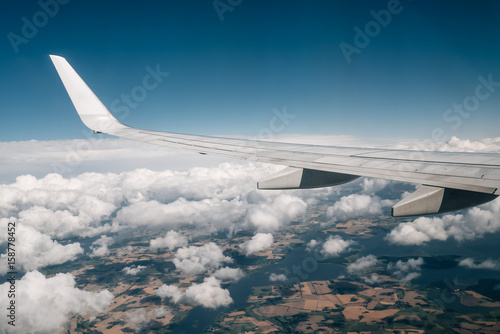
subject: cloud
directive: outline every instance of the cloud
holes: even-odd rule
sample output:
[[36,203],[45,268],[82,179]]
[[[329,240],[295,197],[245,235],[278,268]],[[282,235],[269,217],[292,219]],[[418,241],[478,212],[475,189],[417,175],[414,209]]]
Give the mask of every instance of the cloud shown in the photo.
[[[14,243],[16,246],[16,266],[25,271],[29,271],[45,267],[46,266],[65,263],[65,262],[75,260],[79,254],[83,254],[84,251],[79,242],[63,245],[58,242],[53,240],[48,236],[39,232],[32,227],[18,224],[16,233],[17,239]],[[8,270],[7,263],[8,257],[7,250],[5,254],[0,255],[0,275],[4,275]],[[7,226],[7,219],[0,219],[1,226]]]
[[310,252],[314,250],[319,244],[320,246],[320,242],[314,239],[312,239],[307,243],[306,248],[306,250]]
[[272,200],[273,202],[261,204],[256,207],[250,209],[246,218],[247,225],[255,228],[259,232],[273,232],[281,229],[292,221],[298,217],[303,215],[306,213],[307,205],[302,199],[286,194],[282,194]]
[[242,225],[249,211],[270,207],[278,210],[273,215],[278,218],[279,226],[285,226],[289,217],[282,206],[302,201],[296,197],[279,198],[280,192],[260,194],[258,202],[251,202],[248,194],[255,193],[255,181],[278,169],[276,166],[260,164],[244,164],[224,163],[218,166],[210,168],[197,167],[181,172],[168,170],[160,171],[152,171],[144,168],[120,173],[85,173],[75,176],[68,176],[52,173],[40,178],[30,175],[18,176],[15,181],[9,184],[0,184],[0,217],[11,217],[17,220],[20,224],[29,225],[53,238],[92,237],[138,226],[157,227],[188,225],[196,225],[212,231],[232,226],[238,221]]
[[140,326],[148,322],[149,320],[147,317],[146,313],[146,309],[142,308],[138,308],[138,309],[129,310],[126,314],[128,322],[133,324],[137,324],[139,328],[143,326]]
[[187,246],[188,242],[187,238],[174,230],[169,230],[164,237],[157,238],[150,241],[150,248],[154,250],[157,249],[167,248],[171,251],[179,247]]
[[38,176],[53,173],[57,173],[70,176],[80,174],[89,170],[104,170],[108,172],[119,173],[142,167],[146,165],[153,169],[167,169],[186,170],[196,164],[203,163],[205,167],[216,166],[228,159],[215,156],[206,156],[200,161],[198,153],[168,148],[140,142],[136,142],[125,139],[113,138],[109,139],[97,138],[88,130],[89,139],[62,140],[46,141],[0,142],[0,182],[7,182],[21,174],[29,174]]
[[118,249],[116,253],[116,257],[120,259],[126,256],[127,255],[132,253],[134,249],[134,247],[130,245],[127,246],[119,249]]
[[272,282],[283,282],[287,280],[287,277],[283,274],[270,273],[269,280]]
[[221,288],[220,283],[215,277],[211,276],[204,279],[204,282],[200,284],[194,284],[192,285],[184,291],[173,285],[163,285],[158,288],[156,294],[162,298],[169,298],[174,303],[185,303],[197,306],[214,309],[223,306],[227,306],[233,302],[233,301],[228,290]]
[[357,259],[354,263],[349,264],[347,267],[347,271],[350,273],[354,273],[366,270],[366,269],[375,265],[378,261],[376,257],[371,254]]
[[140,266],[134,267],[136,266],[131,266],[123,268],[122,271],[127,275],[136,275],[146,268],[148,267],[144,266],[138,265]]
[[338,257],[342,253],[350,250],[349,247],[356,243],[352,240],[343,240],[341,236],[337,235],[333,236],[329,236],[327,240],[323,244],[320,253],[324,256],[328,258],[334,257]]
[[363,178],[362,183],[363,191],[362,189],[363,194],[366,194],[372,196],[376,194],[374,193],[380,192],[380,191],[385,189],[391,182],[391,181],[383,179],[371,178]]
[[483,269],[496,270],[500,270],[500,262],[490,259],[488,259],[482,262],[477,263],[471,258],[468,258],[461,260],[458,265],[461,266],[471,269]]
[[408,149],[426,151],[436,151],[459,152],[500,152],[500,137],[490,138],[485,138],[478,141],[472,141],[469,139],[461,139],[453,136],[446,142],[439,143],[433,142],[425,143],[418,143],[398,145],[397,147],[401,149]]
[[421,266],[424,262],[423,258],[419,257],[420,258],[410,259],[406,262],[399,260],[395,263],[392,262],[388,264],[387,269],[388,271],[392,271],[393,275],[397,278],[404,282],[408,282],[420,276]]
[[93,242],[91,247],[92,253],[88,255],[91,257],[101,257],[109,255],[109,246],[114,243],[114,239],[112,237],[108,237],[104,235],[100,237],[100,238]]
[[382,281],[381,280],[379,276],[375,274],[373,274],[369,277],[363,276],[361,276],[361,278],[366,284],[373,285],[377,284]]
[[244,272],[240,269],[238,268],[234,268],[224,267],[214,271],[212,275],[216,278],[221,281],[232,281],[236,282],[238,281],[245,276]]
[[500,231],[500,203],[498,199],[487,204],[467,210],[465,214],[448,214],[441,217],[420,217],[411,222],[401,223],[388,234],[385,239],[391,243],[401,245],[420,245],[435,240],[445,241],[452,238],[459,242],[476,239],[482,237],[488,233],[495,233]]
[[[16,299],[17,315],[15,328],[7,324],[5,320],[0,321],[0,332],[17,333],[55,333],[61,330],[71,315],[77,314],[82,315],[100,313],[110,306],[114,296],[107,289],[99,292],[89,292],[76,288],[73,275],[60,273],[48,279],[38,271],[29,272],[17,282],[16,293]],[[6,296],[10,286],[8,282],[0,285],[0,295]]]
[[156,308],[148,312],[148,315],[157,318],[161,318],[167,315],[171,314],[171,311],[162,306],[157,308]]
[[234,222],[239,220],[246,214],[245,206],[241,205],[238,199],[229,200],[222,200],[215,198],[205,199],[198,201],[189,201],[184,198],[179,198],[173,202],[165,204],[155,200],[145,201],[141,201],[122,208],[117,212],[117,216],[113,221],[115,228],[123,227],[152,226],[159,226],[169,228],[176,228],[186,225],[194,225],[208,227],[212,224],[217,227],[221,222],[227,224],[219,227],[227,227]]
[[341,197],[340,201],[336,202],[333,206],[327,209],[327,217],[332,218],[334,221],[351,219],[360,216],[368,216],[381,215],[383,206],[390,204],[385,202],[384,202],[378,197],[359,194],[352,194],[350,195]]
[[239,245],[239,246],[245,253],[248,256],[257,252],[259,252],[268,248],[271,247],[274,241],[273,235],[270,233],[258,233],[249,240]]
[[181,271],[184,274],[200,274],[212,269],[217,269],[224,263],[230,263],[234,261],[231,258],[223,255],[222,249],[213,242],[210,242],[201,246],[194,246],[184,247],[177,250],[175,257],[173,261],[177,269]]

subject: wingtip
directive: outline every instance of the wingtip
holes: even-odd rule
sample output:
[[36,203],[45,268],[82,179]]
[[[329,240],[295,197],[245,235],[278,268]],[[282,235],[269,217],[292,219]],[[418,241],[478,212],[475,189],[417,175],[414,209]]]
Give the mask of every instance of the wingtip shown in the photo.
[[58,55],[50,55],[48,56],[52,59],[50,60],[60,59],[64,59],[64,58]]

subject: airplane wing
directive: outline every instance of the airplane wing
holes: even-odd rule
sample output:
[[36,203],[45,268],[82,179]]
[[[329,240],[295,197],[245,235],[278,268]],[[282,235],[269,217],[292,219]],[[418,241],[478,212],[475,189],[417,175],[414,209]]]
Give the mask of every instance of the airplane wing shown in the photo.
[[163,146],[195,151],[204,154],[211,154],[288,166],[289,167],[269,178],[258,183],[258,189],[298,189],[322,187],[336,185],[351,181],[361,176],[386,179],[421,184],[419,188],[394,206],[393,216],[402,216],[432,214],[453,211],[485,203],[494,199],[499,195],[500,181],[500,154],[488,153],[461,153],[400,150],[292,144],[263,141],[183,134],[138,129],[124,125],[115,118],[63,57],[51,55],[53,63],[83,123],[97,133],[102,133]]

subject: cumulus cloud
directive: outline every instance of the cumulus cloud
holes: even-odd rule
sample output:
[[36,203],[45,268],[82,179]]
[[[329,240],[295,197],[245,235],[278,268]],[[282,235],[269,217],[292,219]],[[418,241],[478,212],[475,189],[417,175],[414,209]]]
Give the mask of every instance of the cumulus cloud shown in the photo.
[[112,237],[108,237],[104,235],[100,237],[100,238],[93,242],[91,247],[90,248],[92,252],[92,253],[88,255],[91,257],[101,257],[109,255],[109,246],[114,243],[114,239]]
[[287,280],[287,277],[283,274],[270,273],[269,280],[272,282],[283,282]]
[[173,261],[177,269],[181,271],[184,274],[198,274],[206,272],[209,270],[219,268],[224,263],[230,263],[233,261],[230,257],[224,256],[221,248],[213,242],[210,242],[201,246],[194,246],[184,247],[177,250],[175,257]]
[[500,270],[500,262],[490,259],[478,263],[471,258],[466,258],[462,260],[461,260],[458,265],[461,266],[471,269],[483,269],[496,270]]
[[131,266],[123,268],[122,271],[127,275],[136,275],[146,268],[148,267],[144,266],[138,265],[140,266]]
[[118,212],[114,222],[115,227],[124,226],[160,226],[164,227],[177,228],[184,225],[197,225],[207,227],[212,224],[216,226],[220,223],[228,225],[220,227],[227,227],[234,222],[239,220],[246,214],[245,206],[240,204],[238,199],[229,200],[222,200],[215,198],[205,199],[197,201],[189,201],[184,198],[180,198],[170,203],[162,203],[156,200],[145,201],[141,201],[122,208]]
[[329,258],[334,257],[338,257],[342,253],[350,250],[351,245],[356,243],[352,240],[343,240],[341,236],[337,235],[333,236],[329,236],[327,240],[323,244],[320,253],[324,256]]
[[221,281],[234,281],[234,282],[238,281],[245,276],[244,272],[240,269],[238,268],[234,268],[224,267],[214,271],[212,275],[216,278]]
[[467,210],[465,214],[448,214],[441,217],[420,217],[411,222],[401,223],[388,234],[385,239],[391,243],[401,245],[420,245],[435,240],[445,241],[452,238],[459,242],[467,240],[471,240],[482,237],[488,233],[495,233],[500,231],[500,204],[499,199],[484,205]]
[[[22,316],[16,317],[16,327],[9,326],[5,319],[0,322],[0,332],[17,333],[55,333],[60,331],[69,319],[70,315],[77,314],[82,315],[99,313],[104,311],[112,302],[113,296],[109,291],[105,290],[98,292],[90,292],[79,289],[75,287],[75,278],[70,274],[63,274],[61,273],[49,278],[37,271],[30,271],[17,282],[16,295],[16,300],[17,314]],[[0,285],[0,295],[6,296],[10,286],[8,282]]]
[[271,247],[274,241],[273,235],[270,233],[258,233],[249,240],[239,245],[239,246],[245,253],[248,256],[257,252],[259,252]]
[[376,274],[372,274],[372,275],[368,277],[366,276],[361,276],[361,278],[366,284],[373,285],[377,284],[381,282],[381,278],[377,275]]
[[[64,245],[62,245],[58,242],[53,240],[48,236],[41,233],[32,227],[17,224],[17,239],[15,243],[17,252],[16,265],[25,271],[29,271],[41,268],[49,265],[60,264],[70,261],[75,260],[79,254],[83,254],[83,249],[78,242]],[[0,255],[0,275],[4,275],[8,270],[7,263],[8,258],[7,253]],[[0,219],[0,224],[7,221],[4,219]]]
[[401,260],[399,260],[395,263],[392,262],[387,265],[387,270],[392,272],[394,276],[404,282],[408,282],[420,276],[421,267],[424,262],[423,258],[419,258],[411,259],[405,262]]
[[357,259],[354,263],[349,264],[347,267],[347,271],[350,273],[354,273],[363,271],[375,265],[378,261],[376,257],[371,254]]
[[374,195],[378,192],[384,189],[389,185],[391,181],[383,179],[371,178],[363,178],[362,183],[363,193],[369,195],[373,196]]
[[320,246],[320,242],[314,239],[312,239],[307,243],[306,248],[306,250],[310,252],[311,251],[313,251],[319,244]]
[[221,288],[220,283],[215,277],[211,276],[204,279],[204,282],[200,284],[194,284],[192,285],[184,291],[174,285],[163,285],[158,288],[156,294],[162,298],[169,298],[174,303],[185,303],[197,306],[214,309],[223,306],[227,306],[233,302],[233,301],[228,290]]
[[188,242],[187,238],[181,234],[173,230],[169,230],[164,237],[157,238],[150,241],[150,248],[154,250],[154,249],[158,249],[167,248],[171,251],[179,247],[187,246]]
[[281,229],[288,224],[294,219],[305,214],[308,205],[301,199],[287,194],[282,194],[272,200],[273,202],[261,204],[249,210],[248,214],[246,218],[247,225],[255,228],[259,232],[273,232]]
[[327,213],[327,217],[331,218],[335,221],[340,220],[346,220],[361,216],[368,216],[381,215],[383,206],[390,205],[390,201],[382,201],[379,197],[360,194],[350,194],[349,196],[344,196],[331,207],[328,208]]
[[[53,238],[91,237],[138,226],[174,226],[194,224],[209,229],[228,228],[237,221],[243,223],[249,211],[260,209],[261,204],[277,209],[276,216],[280,224],[286,224],[290,218],[281,206],[301,202],[297,197],[278,199],[280,192],[261,194],[259,202],[254,203],[248,200],[248,194],[254,192],[256,180],[275,170],[277,166],[265,165],[224,163],[216,167],[208,168],[197,167],[181,172],[168,170],[160,171],[140,169],[119,173],[85,173],[75,176],[64,177],[60,174],[52,173],[40,178],[30,175],[18,176],[14,183],[0,185],[0,217],[14,217],[20,224],[29,225]],[[290,215],[295,216],[295,208]]]

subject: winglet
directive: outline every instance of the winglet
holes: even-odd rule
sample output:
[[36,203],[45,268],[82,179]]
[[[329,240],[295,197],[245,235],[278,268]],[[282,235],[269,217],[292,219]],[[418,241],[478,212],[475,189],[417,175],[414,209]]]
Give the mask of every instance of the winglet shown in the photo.
[[99,132],[112,134],[117,130],[128,128],[124,124],[120,123],[108,110],[76,72],[66,60],[62,56],[49,55],[83,123],[88,127],[95,132]]

